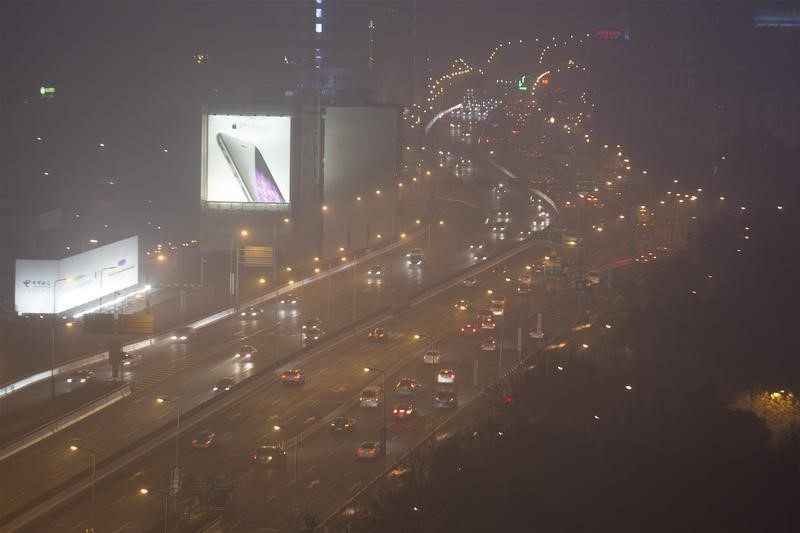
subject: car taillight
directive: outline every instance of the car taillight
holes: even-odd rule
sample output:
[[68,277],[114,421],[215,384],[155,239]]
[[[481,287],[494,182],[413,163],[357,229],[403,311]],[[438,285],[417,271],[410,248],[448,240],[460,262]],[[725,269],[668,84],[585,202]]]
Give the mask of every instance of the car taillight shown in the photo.
[[376,451],[375,449],[371,449],[369,452],[370,455],[375,455]]
[[252,457],[254,459],[252,460],[257,460],[257,453],[254,453]]

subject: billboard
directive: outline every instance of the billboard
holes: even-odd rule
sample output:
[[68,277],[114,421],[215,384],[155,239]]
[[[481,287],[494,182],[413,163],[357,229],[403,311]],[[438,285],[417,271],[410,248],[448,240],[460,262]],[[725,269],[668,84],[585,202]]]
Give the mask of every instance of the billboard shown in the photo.
[[270,115],[208,114],[204,130],[202,199],[212,208],[216,202],[221,207],[227,204],[236,204],[237,208],[264,208],[267,204],[286,205],[290,203],[291,117]]
[[56,313],[71,309],[99,298],[136,285],[139,279],[138,264],[138,236],[134,236],[69,257],[58,260],[32,260],[20,259],[16,260],[15,282],[15,309],[19,313]]

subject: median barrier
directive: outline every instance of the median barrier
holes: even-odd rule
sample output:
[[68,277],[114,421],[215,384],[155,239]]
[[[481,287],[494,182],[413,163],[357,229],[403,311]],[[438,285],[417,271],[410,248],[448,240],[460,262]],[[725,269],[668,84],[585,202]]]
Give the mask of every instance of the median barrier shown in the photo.
[[91,415],[115,403],[131,394],[130,384],[126,383],[113,391],[71,412],[60,417],[54,421],[48,423],[4,446],[0,451],[0,462],[24,450],[40,441],[53,435],[60,431],[65,429]]

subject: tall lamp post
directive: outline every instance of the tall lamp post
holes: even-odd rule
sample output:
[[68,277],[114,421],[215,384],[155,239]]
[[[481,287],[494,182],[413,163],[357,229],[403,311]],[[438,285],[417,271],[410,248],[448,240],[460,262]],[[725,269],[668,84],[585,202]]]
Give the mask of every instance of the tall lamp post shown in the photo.
[[294,473],[294,492],[295,508],[299,509],[298,489],[299,453],[299,449],[300,433],[294,428],[282,425],[274,425],[273,428],[276,431],[287,430],[293,432],[295,435],[294,452],[295,450]]
[[[167,259],[165,255],[161,253],[157,253],[156,255],[150,256],[148,257],[148,261],[146,264],[146,278],[145,282],[146,284],[146,288],[151,286],[150,278],[151,276],[151,264],[154,260],[159,263],[163,263]],[[146,296],[146,313],[150,314],[150,302],[149,298],[150,290],[147,290],[145,294]]]
[[168,529],[168,507],[169,491],[165,491],[156,489],[146,488],[141,488],[138,492],[142,495],[147,495],[151,493],[159,495],[164,497],[164,532],[167,533]]
[[[314,262],[317,263],[321,262],[326,265],[328,272],[328,284],[327,307],[327,317],[329,321],[331,317],[331,309],[332,287],[332,283],[333,273],[331,272],[332,262],[328,260],[323,260],[318,257],[314,257]],[[318,274],[320,273],[319,267],[315,267],[314,272]]]
[[230,277],[233,279],[232,287],[229,279],[229,289],[231,290],[232,302],[235,309],[238,308],[239,267],[239,248],[240,240],[248,236],[250,232],[246,229],[241,229],[239,232],[231,235],[230,249],[231,265]]
[[[436,425],[436,379],[438,366],[435,362],[431,365],[432,371],[432,435],[435,439]],[[430,340],[430,350],[434,351],[434,339],[432,336],[424,334],[414,334],[414,340],[425,339]]]
[[[176,438],[175,451],[175,467],[177,468],[179,464],[180,430],[181,406],[179,402],[175,400],[164,397],[159,397],[155,400],[160,404],[168,403],[175,406],[177,410]],[[177,494],[175,494],[174,503],[175,508],[177,511]]]
[[53,284],[52,312],[51,319],[51,344],[50,348],[51,356],[51,396],[50,417],[53,418],[55,413],[55,391],[56,387],[55,378],[55,343],[57,291],[59,282],[71,282],[73,278],[67,277],[64,278],[56,279]]
[[381,440],[381,452],[385,461],[387,457],[387,451],[386,447],[387,443],[387,418],[386,395],[385,379],[386,373],[384,369],[373,367],[364,367],[364,372],[379,372],[381,375],[381,386],[382,390],[381,397],[381,401],[383,405],[383,425],[381,429],[380,442]]
[[81,446],[73,445],[68,446],[71,452],[82,451],[90,454],[91,458],[91,467],[92,471],[91,478],[90,515],[88,532],[94,532],[94,501],[96,470],[96,452],[92,449]]

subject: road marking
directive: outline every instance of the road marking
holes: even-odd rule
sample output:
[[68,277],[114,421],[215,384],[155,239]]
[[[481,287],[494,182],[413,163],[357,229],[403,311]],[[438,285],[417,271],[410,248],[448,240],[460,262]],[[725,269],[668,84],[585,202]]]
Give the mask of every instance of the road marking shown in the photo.
[[354,492],[360,488],[363,484],[361,481],[358,481],[350,486],[349,491],[350,492]]
[[304,420],[303,425],[304,423],[304,425],[315,421],[316,420],[316,416],[311,416]]
[[142,476],[146,473],[143,471],[139,471],[129,477],[129,481],[131,481],[137,478],[138,477]]
[[128,521],[120,527],[112,531],[111,533],[118,533],[122,531],[128,526],[132,524],[132,522]]
[[282,399],[283,398],[279,397],[270,404],[273,406],[279,403]]
[[307,489],[311,489],[321,484],[321,481],[318,479],[314,479],[316,480],[312,480],[307,486]]
[[268,421],[271,421],[278,418],[280,416],[276,414],[272,414],[268,419]]
[[139,432],[140,430],[141,429],[137,428],[125,435],[125,440],[129,439],[135,434]]
[[320,400],[319,398],[315,398],[307,405],[310,407],[312,407],[316,405],[320,402]]

